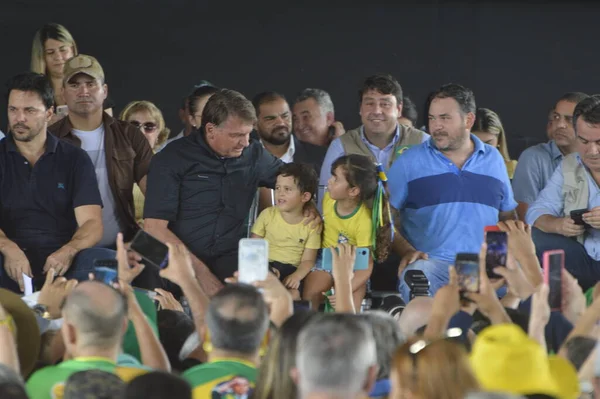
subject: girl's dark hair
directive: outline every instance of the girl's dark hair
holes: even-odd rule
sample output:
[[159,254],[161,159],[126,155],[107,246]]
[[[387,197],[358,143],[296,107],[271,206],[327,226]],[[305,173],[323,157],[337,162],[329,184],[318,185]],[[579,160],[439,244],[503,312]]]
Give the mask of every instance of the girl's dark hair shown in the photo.
[[[360,191],[359,199],[363,202],[371,209],[373,209],[373,201],[378,193],[379,183],[379,175],[376,164],[367,156],[356,154],[348,154],[339,158],[332,164],[331,171],[333,175],[336,169],[341,168],[350,187],[357,187]],[[393,220],[390,217],[390,213],[386,211],[382,212],[383,222],[381,226],[378,220],[372,220],[372,223],[377,224],[374,254],[374,258],[379,262],[384,261],[389,255],[391,244],[391,237]],[[382,189],[382,205],[384,209],[388,208],[391,209],[389,203],[386,191]]]

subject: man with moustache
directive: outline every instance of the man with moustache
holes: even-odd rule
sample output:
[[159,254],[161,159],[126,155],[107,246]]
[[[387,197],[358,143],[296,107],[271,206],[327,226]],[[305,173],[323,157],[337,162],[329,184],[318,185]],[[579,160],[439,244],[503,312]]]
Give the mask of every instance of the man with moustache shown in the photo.
[[408,270],[421,270],[429,280],[432,295],[449,281],[448,268],[454,261],[457,253],[479,253],[485,226],[497,224],[499,220],[514,219],[516,204],[503,158],[497,149],[482,142],[470,132],[475,120],[476,104],[472,91],[458,84],[447,84],[432,94],[428,118],[431,138],[422,144],[408,149],[395,162],[388,173],[388,184],[391,205],[401,212],[402,234],[416,249],[429,254],[429,259],[420,259],[399,270],[401,277],[398,289],[407,303],[410,298],[410,288],[403,279]]
[[564,157],[575,151],[576,139],[573,123],[573,114],[576,104],[588,97],[586,93],[576,92],[570,92],[564,94],[558,101],[550,113],[549,121],[547,125],[547,131],[550,141],[536,145],[526,149],[519,158],[512,182],[515,199],[518,203],[517,213],[521,220],[525,220],[525,215],[530,204],[534,202],[547,183],[556,168]]
[[49,81],[41,74],[25,73],[13,77],[8,83],[8,116],[10,128],[8,136],[0,144],[0,286],[17,292],[25,290],[23,274],[34,278],[34,284],[40,287],[44,279],[42,275],[52,269],[60,276],[84,280],[93,269],[93,259],[114,257],[114,251],[99,248],[89,249],[100,241],[103,231],[101,212],[102,204],[93,164],[85,151],[60,140],[47,132],[48,124],[53,115],[54,94]]
[[[253,138],[260,140],[266,150],[285,163],[305,163],[312,166],[318,176],[327,148],[302,141],[292,134],[292,118],[288,103],[283,95],[275,92],[262,92],[254,97],[252,102],[256,111],[257,120],[255,128],[257,134]],[[260,193],[259,211],[273,205],[274,191],[267,188],[261,188]]]
[[[573,112],[572,123],[576,140],[573,153],[565,156],[556,168],[546,186],[540,193],[537,199],[530,205],[526,215],[526,222],[533,226],[532,235],[538,257],[542,257],[545,250],[561,249],[565,251],[565,268],[576,278],[584,290],[593,286],[600,280],[600,109],[600,95],[592,95],[577,103]],[[587,209],[583,214],[581,223],[576,223],[570,216],[571,211]]]
[[301,141],[296,136],[292,135],[292,118],[289,106],[284,96],[275,92],[264,92],[255,96],[252,101],[256,111],[257,118],[256,131],[260,140],[265,148],[272,154],[286,163],[296,162],[310,164],[318,175],[326,152],[326,148]]

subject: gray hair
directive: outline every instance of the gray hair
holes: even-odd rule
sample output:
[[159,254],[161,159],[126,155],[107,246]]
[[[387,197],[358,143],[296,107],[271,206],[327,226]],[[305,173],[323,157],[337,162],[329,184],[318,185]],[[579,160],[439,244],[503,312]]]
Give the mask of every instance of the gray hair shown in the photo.
[[205,321],[209,331],[211,342],[214,347],[222,350],[251,355],[258,351],[269,326],[269,318],[268,309],[261,293],[251,285],[237,284],[239,285],[228,285],[211,298]]
[[324,90],[316,88],[306,88],[300,92],[296,98],[295,103],[298,103],[312,98],[316,101],[319,106],[321,110],[325,114],[329,112],[334,113],[334,106],[331,98],[328,92]]
[[92,347],[108,349],[121,344],[123,333],[123,323],[127,315],[127,306],[126,299],[115,289],[105,284],[94,281],[90,281],[79,284],[67,297],[63,309],[63,313],[66,320],[78,330],[80,343],[84,347]]
[[298,387],[302,397],[314,392],[334,394],[340,397],[348,397],[356,395],[362,392],[369,377],[370,368],[377,365],[377,355],[375,342],[370,329],[363,320],[354,315],[344,314],[329,314],[320,319],[318,323],[310,323],[301,331],[297,344],[297,357],[296,362],[299,376]]
[[400,329],[395,319],[389,314],[380,310],[374,310],[357,315],[362,319],[371,327],[376,347],[377,354],[378,372],[377,379],[385,379],[389,378],[390,371],[391,367],[392,357],[397,347],[404,343],[406,338]]

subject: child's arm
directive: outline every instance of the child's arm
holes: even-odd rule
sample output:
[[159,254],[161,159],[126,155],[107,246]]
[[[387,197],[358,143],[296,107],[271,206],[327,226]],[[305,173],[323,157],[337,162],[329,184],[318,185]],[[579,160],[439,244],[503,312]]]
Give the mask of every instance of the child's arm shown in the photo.
[[305,248],[299,265],[298,266],[296,271],[284,279],[283,283],[287,288],[294,289],[298,289],[301,281],[310,273],[315,264],[318,250],[314,249]]
[[260,235],[259,235],[255,233],[251,233],[250,239],[251,238],[257,238],[261,239],[265,237]]

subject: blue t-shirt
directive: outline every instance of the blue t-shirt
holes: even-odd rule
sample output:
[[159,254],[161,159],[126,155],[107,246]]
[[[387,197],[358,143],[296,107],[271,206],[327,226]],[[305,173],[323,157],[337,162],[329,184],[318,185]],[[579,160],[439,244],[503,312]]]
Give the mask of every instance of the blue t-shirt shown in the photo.
[[432,258],[452,262],[459,252],[478,253],[484,237],[484,226],[497,224],[499,213],[514,210],[517,205],[515,201],[504,161],[497,149],[484,143],[475,136],[470,135],[476,149],[460,170],[445,156],[437,149],[431,139],[404,152],[393,164],[388,174],[388,183],[391,204],[400,211],[403,235],[417,250],[425,252]]

